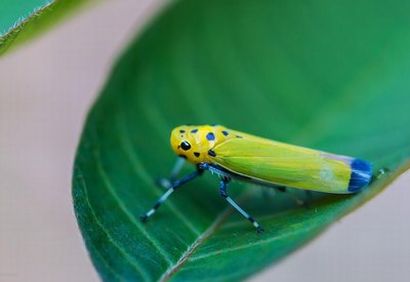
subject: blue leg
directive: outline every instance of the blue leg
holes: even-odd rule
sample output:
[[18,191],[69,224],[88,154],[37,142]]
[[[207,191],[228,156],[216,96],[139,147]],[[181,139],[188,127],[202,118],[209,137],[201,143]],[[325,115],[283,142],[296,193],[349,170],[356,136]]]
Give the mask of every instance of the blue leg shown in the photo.
[[233,207],[244,217],[250,221],[256,229],[257,233],[262,233],[264,230],[256,220],[244,210],[228,195],[227,190],[227,184],[229,183],[230,179],[229,177],[222,177],[220,184],[220,195]]
[[191,181],[202,174],[203,170],[198,168],[195,172],[189,174],[179,179],[174,181],[166,191],[157,201],[153,207],[147,212],[141,216],[140,215],[140,220],[145,223],[151,215],[152,216],[156,211],[169,196],[178,188],[187,183]]
[[[277,192],[284,193],[294,201],[297,205],[302,206],[306,206],[307,208],[307,204],[305,201],[294,195],[290,192],[287,189],[292,187],[283,186],[285,185],[272,184],[261,182],[254,181],[254,182],[255,183],[268,188],[273,189]],[[310,193],[310,191],[304,190],[306,191],[307,199],[308,197],[308,193]],[[253,182],[253,181],[249,181],[252,182]]]
[[156,180],[156,184],[160,187],[167,189],[168,189],[172,186],[172,182],[176,179],[179,173],[184,165],[186,161],[184,158],[180,157],[178,157],[170,174],[169,178],[161,178]]

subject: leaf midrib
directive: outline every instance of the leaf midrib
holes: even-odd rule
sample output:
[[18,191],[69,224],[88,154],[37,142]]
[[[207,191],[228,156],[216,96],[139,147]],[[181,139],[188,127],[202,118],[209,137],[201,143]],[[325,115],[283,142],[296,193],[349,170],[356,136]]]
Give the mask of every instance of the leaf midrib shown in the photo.
[[182,266],[187,260],[205,240],[209,238],[220,226],[223,222],[229,215],[232,211],[231,207],[227,207],[222,214],[220,214],[208,228],[198,237],[182,255],[175,265],[167,269],[164,274],[160,277],[159,281],[162,282],[168,281]]
[[[199,237],[195,240],[181,256],[178,260],[174,265],[172,261],[167,260],[170,266],[158,280],[163,282],[168,281],[184,264],[199,247],[213,234],[217,231],[220,226],[232,211],[232,209],[229,205],[213,222],[203,233],[200,233]],[[125,152],[129,159],[130,163],[135,166],[135,162],[140,163],[135,158],[136,154],[129,142],[130,137],[129,136],[128,131],[123,128],[123,124],[117,119],[117,124],[119,129],[124,133],[124,135],[120,134],[120,136],[127,136],[121,139],[122,145],[129,145],[124,147],[120,146]],[[309,125],[316,122],[316,118],[309,121]],[[245,192],[238,197],[241,198],[247,193]],[[157,249],[161,250],[161,248],[155,245]],[[150,238],[146,234],[145,235],[146,238]],[[145,180],[146,180],[146,177],[141,177]],[[125,120],[126,120],[124,116],[121,117]],[[175,206],[174,209],[178,209]],[[125,148],[127,146],[128,150]],[[137,172],[140,170],[136,170]],[[240,200],[237,201],[240,202]]]
[[[220,226],[232,210],[228,207],[225,211],[220,214],[213,222],[202,234],[198,232],[199,237],[195,240],[181,256],[177,262],[173,265],[172,261],[167,260],[170,266],[161,277],[159,281],[166,281],[170,279],[183,265],[202,244],[207,239],[213,234],[217,231]],[[121,131],[127,133],[126,138],[121,138],[123,145],[128,145],[123,148],[128,156],[130,161],[135,168],[135,163],[139,164],[138,167],[140,166],[140,161],[137,159],[135,159],[136,155],[135,152],[132,147],[130,141],[128,131],[121,126]],[[309,120],[304,128],[305,130],[297,132],[293,139],[300,141],[306,137],[306,133],[317,125],[318,120],[317,116]],[[322,107],[322,112],[328,113],[332,113],[331,109],[336,105],[347,98],[346,96],[342,96],[340,100],[334,101]],[[146,181],[147,179],[145,174],[143,178],[141,174],[140,176]],[[161,251],[161,248],[155,245],[158,250]],[[147,234],[143,235],[148,238]],[[121,133],[120,136],[124,136]],[[138,172],[140,170],[134,170]],[[133,152],[130,153],[131,149]],[[122,123],[118,122],[120,124]]]

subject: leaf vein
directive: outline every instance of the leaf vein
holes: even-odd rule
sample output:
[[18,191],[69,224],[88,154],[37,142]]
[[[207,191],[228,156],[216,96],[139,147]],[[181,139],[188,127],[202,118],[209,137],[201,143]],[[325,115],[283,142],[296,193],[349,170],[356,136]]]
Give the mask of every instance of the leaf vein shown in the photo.
[[[167,269],[165,273],[161,277],[158,281],[163,282],[168,281],[182,266],[198,248],[207,239],[216,231],[233,210],[231,206],[228,206],[213,222],[189,247],[181,256],[175,265]],[[245,199],[250,193],[245,192],[238,198],[238,204]]]
[[[78,176],[81,180],[82,185],[85,196],[85,201],[91,212],[91,215],[95,220],[97,224],[100,228],[106,235],[109,240],[113,245],[123,256],[129,260],[131,265],[140,273],[145,281],[150,281],[151,279],[142,266],[140,266],[136,260],[131,256],[119,245],[116,242],[111,236],[109,231],[105,227],[99,219],[94,210],[94,209],[89,200],[88,191],[87,185],[81,171]],[[119,280],[123,280],[121,278],[106,262],[104,257],[100,253],[97,248],[96,250],[102,259],[105,265],[114,273],[116,277],[120,278]]]
[[169,263],[167,264],[173,264],[173,260],[171,258],[168,254],[164,252],[159,243],[150,236],[144,227],[137,223],[139,221],[136,221],[134,215],[130,214],[127,208],[117,194],[110,181],[105,171],[101,165],[101,160],[100,162],[99,154],[96,152],[95,156],[97,165],[97,170],[101,177],[108,190],[113,197],[113,198],[117,203],[119,207],[129,219],[133,224],[152,244],[158,251],[161,256]]
[[[131,144],[130,139],[129,132],[123,127],[122,123],[118,121],[117,124],[120,130],[126,134],[119,134],[119,136],[127,136],[127,138],[120,137],[120,140],[122,144],[121,148],[124,150],[125,154],[128,158],[133,167],[135,172],[139,175],[146,185],[153,185],[150,177],[146,170],[137,156]],[[186,217],[183,213],[181,213],[177,207],[170,201],[168,201],[167,204],[170,209],[174,214],[177,217],[198,237],[201,233]],[[160,196],[161,193],[158,193],[158,189],[154,190],[156,196]]]

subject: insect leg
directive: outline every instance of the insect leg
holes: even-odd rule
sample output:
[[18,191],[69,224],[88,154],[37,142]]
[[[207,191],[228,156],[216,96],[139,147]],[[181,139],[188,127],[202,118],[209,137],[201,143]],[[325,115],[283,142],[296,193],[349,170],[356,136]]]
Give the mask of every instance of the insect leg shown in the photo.
[[285,192],[287,191],[287,187],[286,186],[282,186],[276,185],[271,187],[275,188],[274,189],[280,192]]
[[139,217],[142,222],[146,222],[150,216],[152,216],[156,211],[176,189],[185,184],[191,181],[202,174],[203,172],[204,171],[198,168],[196,171],[189,174],[179,179],[174,181],[162,196],[161,196],[150,210],[144,214]]
[[281,185],[271,184],[273,185],[264,185],[270,188],[272,188],[279,192],[284,193],[294,201],[297,205],[302,206],[306,204],[305,201],[301,200],[300,198],[293,194],[292,195],[292,191],[289,192],[288,187]]
[[176,161],[172,170],[171,169],[170,179],[173,180],[175,179],[181,170],[186,161],[186,159],[182,157],[178,157],[176,160]]
[[296,205],[300,206],[304,206],[306,204],[304,200],[300,199],[297,195],[292,194],[292,192],[288,192],[286,195],[292,199]]
[[182,168],[186,161],[186,159],[181,157],[178,157],[171,171],[169,178],[163,178],[157,179],[156,184],[161,187],[167,189],[168,189],[172,186],[172,182],[175,180]]
[[308,208],[309,207],[309,203],[312,201],[313,197],[312,191],[308,190],[305,190],[305,197],[306,199],[305,204]]
[[390,172],[390,169],[385,167],[384,168],[380,168],[371,178],[370,184],[371,183],[372,183],[381,177],[385,174]]
[[228,195],[227,190],[227,184],[229,183],[230,179],[231,178],[226,177],[222,177],[220,184],[220,195],[233,207],[243,216],[247,219],[253,224],[256,229],[257,232],[260,233],[264,231],[264,230],[258,222],[250,215],[244,210]]

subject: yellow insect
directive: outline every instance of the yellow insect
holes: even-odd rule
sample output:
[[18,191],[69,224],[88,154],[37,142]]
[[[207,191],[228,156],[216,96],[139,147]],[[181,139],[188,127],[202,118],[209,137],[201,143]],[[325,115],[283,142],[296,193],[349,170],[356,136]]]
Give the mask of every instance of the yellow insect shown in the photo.
[[[355,158],[333,154],[279,142],[255,136],[216,125],[187,126],[183,125],[173,129],[170,138],[172,148],[179,157],[169,179],[161,179],[161,185],[166,187],[167,191],[163,194],[151,210],[141,216],[141,220],[145,222],[169,196],[173,192],[182,185],[192,180],[207,170],[218,175],[220,179],[220,193],[227,201],[232,206],[255,226],[258,232],[264,231],[259,223],[236,203],[227,193],[227,185],[232,178],[281,189],[288,187],[330,193],[342,194],[359,192],[363,187],[368,185],[372,178],[372,166],[369,162]],[[179,179],[175,179],[186,159],[197,167],[196,171]]]

